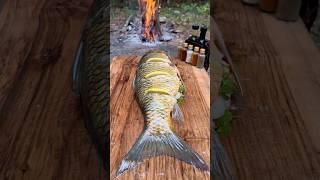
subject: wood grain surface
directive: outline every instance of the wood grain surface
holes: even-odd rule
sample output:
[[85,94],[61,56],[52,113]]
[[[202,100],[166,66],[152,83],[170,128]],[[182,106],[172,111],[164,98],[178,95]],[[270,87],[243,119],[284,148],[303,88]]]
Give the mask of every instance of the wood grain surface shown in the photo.
[[0,180],[19,180],[28,179],[33,180],[56,179],[105,179],[106,175],[98,158],[97,154],[84,126],[84,122],[80,108],[79,99],[71,92],[71,69],[74,57],[81,35],[81,31],[90,7],[93,0],[7,0],[3,5],[0,15],[0,37],[1,41],[0,52]]
[[275,17],[261,12],[255,7],[243,5],[240,0],[215,0],[215,18],[225,36],[226,43],[234,60],[235,65],[239,72],[245,95],[241,99],[239,109],[235,116],[232,133],[228,138],[224,138],[223,142],[235,165],[239,179],[249,180],[254,179],[261,179],[316,180],[320,179],[320,156],[318,148],[320,130],[319,125],[320,121],[319,74],[319,54],[301,22],[291,23],[278,21]]
[[[132,89],[132,83],[138,62],[141,57],[135,56],[119,56],[114,58],[110,68],[111,74],[110,90],[111,100],[110,104],[111,130],[110,162],[111,172],[110,177],[113,178],[121,160],[129,150],[137,139],[141,132],[144,125],[143,115],[134,97]],[[175,61],[185,84],[186,88],[185,100],[181,108],[185,118],[185,122],[181,124],[174,123],[174,129],[178,135],[194,148],[205,160],[209,164],[210,155],[209,142],[210,135],[209,114],[210,101],[209,86],[209,78],[206,72],[198,69],[180,61]],[[163,179],[210,179],[209,172],[203,172],[186,163],[171,157],[160,156],[154,158],[146,159],[143,163],[132,169],[123,173],[118,179],[123,179],[127,180],[134,179],[148,179],[152,180]]]

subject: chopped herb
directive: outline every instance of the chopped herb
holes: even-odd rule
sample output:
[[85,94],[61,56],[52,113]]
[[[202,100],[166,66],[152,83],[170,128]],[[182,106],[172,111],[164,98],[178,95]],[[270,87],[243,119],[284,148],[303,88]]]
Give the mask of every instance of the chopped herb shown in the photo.
[[184,100],[184,96],[182,96],[177,99],[177,103],[179,106],[183,104]]
[[179,90],[178,91],[183,94],[185,92],[185,88],[183,84],[182,83],[179,87]]

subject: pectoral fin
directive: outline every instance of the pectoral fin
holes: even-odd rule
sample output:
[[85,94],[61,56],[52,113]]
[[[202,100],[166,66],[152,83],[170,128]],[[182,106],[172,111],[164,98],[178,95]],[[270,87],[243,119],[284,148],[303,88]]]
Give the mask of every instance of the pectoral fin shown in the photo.
[[178,104],[176,103],[173,108],[172,116],[172,120],[173,119],[180,123],[184,122],[184,117],[182,112]]

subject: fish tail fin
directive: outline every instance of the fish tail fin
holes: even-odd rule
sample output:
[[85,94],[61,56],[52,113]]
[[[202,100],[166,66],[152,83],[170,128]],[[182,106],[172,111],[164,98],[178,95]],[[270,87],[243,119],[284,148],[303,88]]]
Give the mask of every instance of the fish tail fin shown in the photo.
[[84,43],[80,42],[79,47],[77,51],[76,57],[75,58],[72,69],[72,89],[75,94],[78,95],[80,94],[80,69],[82,57],[81,58],[82,52],[83,44]]
[[223,147],[218,138],[218,136],[215,131],[213,134],[211,148],[212,148],[211,151],[213,152],[211,158],[211,165],[213,169],[213,173],[211,176],[215,179],[225,179],[232,180],[236,179],[235,177],[235,173],[234,168],[230,160]]
[[161,155],[165,155],[173,157],[186,162],[202,170],[209,170],[209,168],[205,162],[199,154],[198,154],[187,144],[173,132],[168,133],[159,135],[154,135],[147,129],[145,129],[131,149],[121,162],[117,170],[116,175],[117,177],[125,171],[134,167],[143,161],[143,159],[147,158]]

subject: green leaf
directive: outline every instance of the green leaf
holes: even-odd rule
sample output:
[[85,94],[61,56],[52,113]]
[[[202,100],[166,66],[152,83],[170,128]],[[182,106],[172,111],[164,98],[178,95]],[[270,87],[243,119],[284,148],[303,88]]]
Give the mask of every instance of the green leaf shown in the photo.
[[233,115],[232,114],[229,110],[226,110],[224,115],[220,118],[218,120],[218,127],[216,131],[219,135],[224,136],[228,135],[231,130],[232,124]]
[[184,96],[181,96],[181,97],[177,99],[177,103],[180,107],[183,103],[184,101]]
[[226,100],[230,99],[231,95],[235,93],[237,91],[237,87],[233,80],[231,78],[229,73],[227,72],[226,71],[223,75],[223,76],[220,89],[220,95],[224,97]]
[[183,84],[180,84],[179,89],[178,91],[183,94],[184,94],[185,90],[185,88]]

